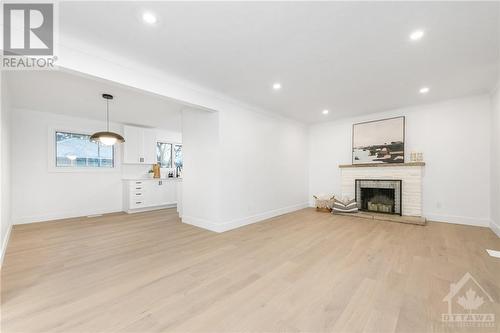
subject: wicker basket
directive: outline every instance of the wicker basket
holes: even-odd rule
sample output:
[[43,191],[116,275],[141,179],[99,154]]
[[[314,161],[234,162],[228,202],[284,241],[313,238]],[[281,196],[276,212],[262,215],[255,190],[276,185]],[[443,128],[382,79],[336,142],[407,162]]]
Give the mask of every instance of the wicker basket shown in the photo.
[[313,196],[314,200],[315,198],[316,210],[318,211],[331,212],[332,210],[333,205],[334,201],[334,196],[323,196],[317,197],[319,196]]

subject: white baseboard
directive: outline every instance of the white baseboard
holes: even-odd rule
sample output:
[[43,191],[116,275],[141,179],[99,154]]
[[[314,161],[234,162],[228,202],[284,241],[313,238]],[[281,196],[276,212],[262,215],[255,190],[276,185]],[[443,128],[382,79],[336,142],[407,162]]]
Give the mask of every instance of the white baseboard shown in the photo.
[[182,223],[184,223],[195,226],[200,228],[219,233],[222,232],[219,227],[219,224],[215,222],[204,219],[198,217],[188,216],[183,215],[181,219],[182,219]]
[[182,216],[182,222],[189,224],[212,231],[220,233],[265,220],[281,215],[309,207],[309,203],[303,203],[295,205],[286,207],[265,212],[261,213],[251,216],[220,223],[215,222],[206,220],[200,218],[189,216]]
[[131,209],[124,211],[128,214],[131,214],[145,212],[158,210],[172,208],[176,208],[177,206],[177,204],[173,203],[175,204],[170,204],[158,206],[149,207],[136,209]]
[[490,228],[500,239],[500,225],[497,224],[492,220],[490,224]]
[[3,241],[2,244],[0,256],[0,267],[2,266],[7,248],[11,233],[12,229],[12,225],[13,224],[9,225],[7,232]]
[[270,218],[288,213],[302,209],[307,208],[309,203],[302,203],[286,207],[265,212],[251,216],[230,221],[220,224],[221,232],[230,230],[250,224],[262,221]]
[[487,218],[475,218],[459,216],[441,215],[425,214],[425,218],[429,221],[441,222],[453,224],[458,224],[474,226],[486,227],[490,227],[491,220]]
[[13,225],[20,224],[25,224],[32,223],[45,222],[55,220],[67,219],[95,215],[107,214],[121,212],[123,209],[117,209],[115,210],[95,210],[91,211],[69,212],[57,213],[51,214],[32,216],[27,216],[15,218],[13,220]]

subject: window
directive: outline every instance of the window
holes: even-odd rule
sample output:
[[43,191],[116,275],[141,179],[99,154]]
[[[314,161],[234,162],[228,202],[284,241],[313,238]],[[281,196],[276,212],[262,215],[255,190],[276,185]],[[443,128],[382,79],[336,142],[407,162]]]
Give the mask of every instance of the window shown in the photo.
[[162,168],[178,168],[182,169],[183,165],[182,144],[176,144],[160,142],[157,142],[157,161]]
[[165,168],[171,168],[172,166],[172,144],[169,143],[157,142],[157,161],[160,165],[160,167]]
[[178,168],[182,170],[183,166],[183,160],[182,149],[182,145],[176,144],[174,146],[174,158],[175,168]]
[[113,146],[107,146],[90,141],[90,135],[56,131],[55,135],[56,141],[56,167],[98,168],[114,168],[114,151]]

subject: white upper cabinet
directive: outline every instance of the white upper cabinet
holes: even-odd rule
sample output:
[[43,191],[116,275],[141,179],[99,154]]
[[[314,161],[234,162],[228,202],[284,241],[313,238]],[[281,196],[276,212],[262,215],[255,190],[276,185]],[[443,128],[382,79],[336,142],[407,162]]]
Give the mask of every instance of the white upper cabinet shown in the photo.
[[142,155],[141,153],[142,147],[142,129],[137,127],[128,126],[124,126],[124,137],[125,141],[123,144],[123,163],[135,163],[133,164],[141,163],[141,159]]
[[124,135],[125,141],[123,145],[124,156],[123,157],[123,163],[130,164],[152,164],[156,163],[156,136],[155,131],[156,130],[132,126],[124,126]]
[[143,151],[144,163],[147,164],[153,164],[157,163],[156,151],[156,147],[157,143],[156,134],[155,130],[149,129],[143,129]]

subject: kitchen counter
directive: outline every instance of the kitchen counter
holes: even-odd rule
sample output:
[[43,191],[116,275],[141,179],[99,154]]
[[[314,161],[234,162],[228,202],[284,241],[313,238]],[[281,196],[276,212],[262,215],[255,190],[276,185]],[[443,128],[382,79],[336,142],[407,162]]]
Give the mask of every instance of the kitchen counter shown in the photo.
[[122,181],[182,181],[182,177],[178,178],[174,177],[170,178],[123,178]]

